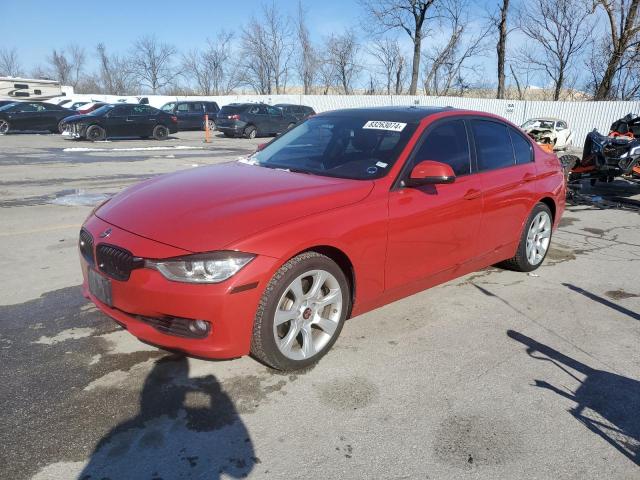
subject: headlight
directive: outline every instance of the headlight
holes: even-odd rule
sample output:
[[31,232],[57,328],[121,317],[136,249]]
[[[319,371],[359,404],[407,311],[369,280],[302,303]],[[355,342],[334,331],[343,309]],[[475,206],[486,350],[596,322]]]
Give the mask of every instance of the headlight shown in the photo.
[[191,255],[163,260],[145,260],[145,267],[157,270],[167,279],[175,281],[191,283],[219,283],[233,276],[253,259],[256,255],[232,251],[220,251],[208,253]]

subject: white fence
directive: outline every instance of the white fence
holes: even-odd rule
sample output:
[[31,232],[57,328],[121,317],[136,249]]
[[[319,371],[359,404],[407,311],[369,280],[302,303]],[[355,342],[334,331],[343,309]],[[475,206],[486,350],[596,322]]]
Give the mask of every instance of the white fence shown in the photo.
[[[528,119],[534,117],[556,117],[567,121],[574,134],[573,145],[581,147],[587,134],[595,128],[606,133],[611,123],[629,113],[640,114],[640,102],[567,102],[506,100],[454,97],[375,95],[238,95],[201,97],[149,96],[148,97],[150,105],[158,108],[170,101],[181,100],[208,100],[215,101],[221,106],[235,102],[263,102],[268,104],[287,103],[309,105],[319,112],[344,108],[402,105],[443,106],[484,111],[500,115],[519,125],[523,124]],[[141,97],[130,97],[132,101],[136,101]]]

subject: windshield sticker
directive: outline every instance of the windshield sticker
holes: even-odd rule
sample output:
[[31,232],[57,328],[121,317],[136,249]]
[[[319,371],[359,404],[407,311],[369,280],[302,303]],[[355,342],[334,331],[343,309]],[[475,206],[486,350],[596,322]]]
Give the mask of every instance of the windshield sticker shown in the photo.
[[375,164],[378,167],[382,168],[386,168],[388,165],[389,164],[379,161]]
[[371,166],[367,168],[367,173],[371,175],[376,174],[377,172],[377,168],[375,166]]
[[363,129],[373,129],[400,132],[405,128],[407,124],[405,123],[386,121],[369,121],[364,124]]

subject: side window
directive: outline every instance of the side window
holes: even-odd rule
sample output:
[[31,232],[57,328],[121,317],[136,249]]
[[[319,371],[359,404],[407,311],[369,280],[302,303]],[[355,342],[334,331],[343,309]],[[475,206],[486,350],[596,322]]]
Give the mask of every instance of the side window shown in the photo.
[[189,106],[191,106],[190,111],[198,113],[202,113],[204,109],[203,106],[203,104],[198,102],[199,103],[193,103]]
[[279,108],[271,106],[268,106],[266,107],[269,114],[269,115],[276,116],[282,116],[283,112]]
[[129,115],[130,113],[131,108],[129,106],[121,105],[116,107],[111,111],[111,115],[115,117],[119,117]]
[[154,113],[154,109],[153,108],[148,106],[149,105],[136,105],[133,109],[133,115],[140,116],[150,115]]
[[466,175],[470,173],[470,154],[468,141],[465,126],[463,120],[452,120],[437,125],[429,131],[415,157],[414,163],[426,160],[430,160],[444,163],[450,165],[457,176]]
[[37,104],[29,103],[21,103],[23,104],[19,104],[19,106],[17,109],[18,112],[34,112],[38,111],[37,106]]
[[178,103],[177,110],[179,112],[184,113],[188,112],[189,108],[189,104],[185,103],[180,103],[179,105]]
[[511,140],[506,125],[497,122],[481,120],[473,120],[471,123],[475,140],[478,162],[478,167],[480,171],[484,171],[506,167],[514,165],[514,152],[511,144]]
[[567,125],[564,121],[560,121],[556,123],[558,131],[559,130],[562,130],[567,129]]
[[522,135],[518,133],[514,129],[509,128],[509,133],[513,144],[513,148],[517,165],[529,163],[533,161],[533,151],[530,142],[525,139]]
[[256,115],[261,113],[260,110],[259,106],[252,106],[254,107],[250,107],[248,113]]

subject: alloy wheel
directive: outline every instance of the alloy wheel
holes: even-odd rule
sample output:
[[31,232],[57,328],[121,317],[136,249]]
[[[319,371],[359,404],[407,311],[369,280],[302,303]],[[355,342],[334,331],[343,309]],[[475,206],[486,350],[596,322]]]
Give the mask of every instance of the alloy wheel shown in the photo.
[[331,340],[339,327],[343,307],[342,292],[339,282],[332,274],[324,270],[312,270],[304,273],[295,278],[284,291],[277,305],[273,325],[273,332],[276,344],[280,352],[290,360],[304,360],[312,357],[322,350]]
[[9,123],[5,120],[0,120],[0,134],[5,134],[8,132],[9,128]]
[[527,259],[531,265],[537,265],[544,259],[550,243],[551,231],[551,219],[548,213],[544,211],[540,211],[534,218],[530,225],[526,240],[526,251]]

